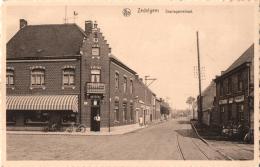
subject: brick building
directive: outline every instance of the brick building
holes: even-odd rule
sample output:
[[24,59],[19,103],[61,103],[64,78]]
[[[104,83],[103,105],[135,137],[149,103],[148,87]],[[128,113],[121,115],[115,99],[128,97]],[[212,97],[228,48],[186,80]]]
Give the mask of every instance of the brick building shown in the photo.
[[[50,122],[58,123],[65,127],[73,122],[84,124],[93,131],[114,126],[133,124],[138,122],[136,111],[139,109],[139,102],[143,102],[143,104],[149,112],[143,114],[152,114],[153,94],[140,80],[136,72],[127,66],[111,54],[111,49],[100,30],[97,26],[97,22],[85,21],[85,31],[75,24],[39,25],[28,25],[26,20],[20,19],[20,30],[11,38],[7,44],[6,86],[7,92],[7,121],[8,129],[21,130],[27,129],[34,130],[40,130]],[[99,122],[94,119],[100,114],[101,121]]]
[[228,69],[222,72],[221,76],[217,76],[215,79],[216,87],[216,108],[219,115],[213,118],[215,122],[217,122],[220,127],[225,126],[231,122],[238,125],[240,124],[247,127],[253,129],[254,117],[253,119],[254,112],[253,108],[254,76],[254,65],[253,61],[254,57],[254,45],[251,45]]

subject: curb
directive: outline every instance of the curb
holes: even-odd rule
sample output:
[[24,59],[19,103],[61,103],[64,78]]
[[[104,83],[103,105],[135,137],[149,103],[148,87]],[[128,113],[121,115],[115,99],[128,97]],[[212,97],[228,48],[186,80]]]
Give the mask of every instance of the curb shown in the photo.
[[157,125],[164,122],[158,122],[151,124],[148,126],[143,127],[139,127],[135,129],[125,132],[108,132],[102,133],[102,132],[98,134],[98,131],[97,134],[92,134],[88,132],[86,133],[72,133],[56,132],[35,132],[37,133],[31,132],[29,131],[24,133],[20,131],[22,133],[20,133],[16,131],[6,131],[6,134],[13,135],[56,135],[73,136],[107,136],[122,135],[135,132],[143,129],[146,128]]
[[223,156],[229,160],[233,161],[234,159],[224,153],[213,147],[203,138],[201,137],[197,131],[197,130],[192,122],[193,121],[190,121],[192,128],[195,132],[196,134],[199,138],[201,140],[206,144],[212,149],[219,153]]

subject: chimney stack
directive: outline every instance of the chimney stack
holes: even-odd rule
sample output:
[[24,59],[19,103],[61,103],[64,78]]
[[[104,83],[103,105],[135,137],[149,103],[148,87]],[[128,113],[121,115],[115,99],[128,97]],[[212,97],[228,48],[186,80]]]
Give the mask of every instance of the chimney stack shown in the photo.
[[27,26],[27,21],[24,19],[20,19],[20,29],[25,28],[23,27]]
[[89,21],[85,21],[85,32],[88,36],[92,31],[93,24],[91,20],[87,20]]

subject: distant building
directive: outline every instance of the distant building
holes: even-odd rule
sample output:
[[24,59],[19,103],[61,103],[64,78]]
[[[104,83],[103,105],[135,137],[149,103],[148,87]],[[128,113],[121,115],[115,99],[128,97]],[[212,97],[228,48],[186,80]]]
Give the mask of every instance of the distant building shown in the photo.
[[[202,92],[202,99],[200,99],[198,95],[197,100],[198,105],[196,106],[200,106],[199,105],[200,100],[202,100],[202,122],[204,125],[211,126],[217,125],[217,120],[218,116],[215,105],[216,87],[216,85],[214,81],[212,81],[208,87]],[[198,111],[200,111],[199,109],[198,107]]]
[[[112,55],[109,45],[98,27],[96,22],[86,21],[84,30],[75,24],[33,25],[28,25],[26,20],[20,19],[20,30],[11,38],[7,44],[6,86],[7,92],[7,130],[40,130],[49,123],[52,122],[60,124],[64,127],[68,126],[72,123],[80,123],[85,125],[93,131],[98,131],[111,127],[138,123],[138,117],[141,111],[147,120],[153,120],[153,112],[155,104],[154,99],[155,95],[139,79],[136,72]],[[100,123],[95,120],[97,114],[101,116]]]
[[234,124],[240,124],[248,127],[252,129],[254,128],[254,114],[253,103],[254,81],[254,45],[251,45],[228,69],[222,72],[221,76],[217,76],[215,79],[216,87],[216,108],[219,115],[219,119],[217,116],[215,121],[218,122],[219,127],[225,126],[231,122]]

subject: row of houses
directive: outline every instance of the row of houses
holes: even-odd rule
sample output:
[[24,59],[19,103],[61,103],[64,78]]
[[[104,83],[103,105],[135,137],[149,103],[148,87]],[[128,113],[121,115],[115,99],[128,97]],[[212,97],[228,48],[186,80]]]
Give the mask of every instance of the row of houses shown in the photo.
[[230,125],[238,126],[239,125],[252,129],[254,128],[254,111],[253,107],[254,87],[254,45],[252,44],[243,54],[224,71],[222,71],[220,76],[217,76],[203,92],[200,99],[199,95],[197,99],[198,105],[202,99],[202,109],[198,108],[198,115],[200,115],[200,118],[198,118],[203,124],[213,128],[222,129]]
[[[96,22],[90,21],[86,21],[84,30],[75,24],[30,25],[24,19],[20,19],[20,29],[7,43],[6,83],[7,95],[6,104],[7,130],[40,130],[49,123],[52,122],[65,126],[75,123],[85,124],[92,131],[98,131],[117,126],[139,123],[141,117],[145,123],[161,119],[161,101],[147,86],[135,71],[122,62],[111,53],[111,49],[108,43],[105,39]],[[96,121],[97,116],[100,116],[100,121]]]

